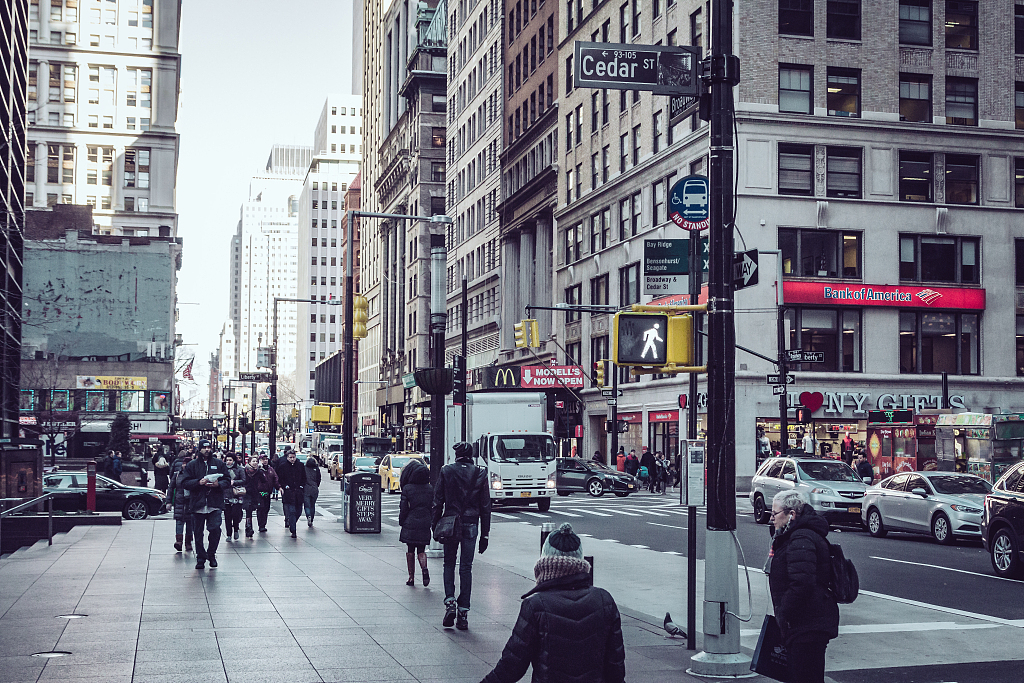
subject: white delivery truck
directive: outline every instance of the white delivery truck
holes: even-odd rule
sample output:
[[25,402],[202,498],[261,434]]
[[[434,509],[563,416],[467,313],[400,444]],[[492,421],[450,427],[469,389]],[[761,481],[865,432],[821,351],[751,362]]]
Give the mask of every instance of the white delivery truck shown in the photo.
[[543,393],[531,392],[468,393],[466,406],[447,405],[445,463],[454,461],[453,445],[461,440],[461,411],[465,408],[467,416],[467,440],[473,444],[476,463],[486,468],[492,501],[521,504],[536,502],[540,511],[547,511],[556,492],[556,446],[546,419],[546,398]]

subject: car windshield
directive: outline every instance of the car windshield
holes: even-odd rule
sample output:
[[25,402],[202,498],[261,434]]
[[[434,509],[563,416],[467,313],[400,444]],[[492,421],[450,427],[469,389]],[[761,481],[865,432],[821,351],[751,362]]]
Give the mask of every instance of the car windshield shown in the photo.
[[617,472],[617,470],[612,469],[607,465],[603,463],[595,461],[589,461],[589,466],[595,469],[611,472]]
[[860,481],[855,472],[847,464],[840,462],[798,462],[798,466],[804,478],[819,481],[856,482]]
[[355,467],[375,467],[378,463],[378,459],[373,457],[359,457],[355,459],[354,464]]
[[991,492],[991,486],[987,481],[976,477],[941,475],[929,477],[929,480],[937,493],[942,494],[954,495],[971,494],[986,494]]
[[409,457],[391,457],[391,467],[396,469],[400,469],[409,463],[413,458]]
[[551,461],[556,457],[556,450],[555,445],[551,437],[546,435],[525,435],[521,436],[503,436],[495,438],[496,443],[494,451],[491,455],[496,462],[521,463]]

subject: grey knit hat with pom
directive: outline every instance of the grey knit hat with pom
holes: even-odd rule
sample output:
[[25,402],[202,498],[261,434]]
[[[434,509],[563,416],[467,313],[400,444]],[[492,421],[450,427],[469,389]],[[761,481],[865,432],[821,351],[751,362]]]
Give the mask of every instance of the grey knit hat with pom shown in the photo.
[[582,540],[574,532],[569,523],[563,523],[557,530],[549,534],[543,545],[541,555],[543,557],[568,557],[583,560]]

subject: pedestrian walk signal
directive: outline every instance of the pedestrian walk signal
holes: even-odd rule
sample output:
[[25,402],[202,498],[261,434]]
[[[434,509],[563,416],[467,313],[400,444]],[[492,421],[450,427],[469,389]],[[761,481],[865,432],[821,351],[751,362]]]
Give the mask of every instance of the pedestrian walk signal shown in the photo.
[[692,365],[693,355],[693,336],[692,315],[672,315],[653,313],[618,313],[614,316],[612,345],[613,355],[612,362],[617,365],[654,367],[672,365],[683,367]]

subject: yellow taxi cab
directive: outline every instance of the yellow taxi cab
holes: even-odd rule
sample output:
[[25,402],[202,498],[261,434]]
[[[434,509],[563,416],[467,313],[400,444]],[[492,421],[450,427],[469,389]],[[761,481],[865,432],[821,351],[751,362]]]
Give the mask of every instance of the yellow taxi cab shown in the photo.
[[390,493],[395,493],[400,492],[400,479],[402,468],[414,459],[425,465],[427,465],[422,453],[398,453],[385,455],[379,464],[378,471],[381,478],[381,489]]

